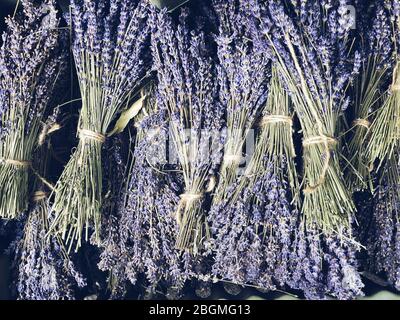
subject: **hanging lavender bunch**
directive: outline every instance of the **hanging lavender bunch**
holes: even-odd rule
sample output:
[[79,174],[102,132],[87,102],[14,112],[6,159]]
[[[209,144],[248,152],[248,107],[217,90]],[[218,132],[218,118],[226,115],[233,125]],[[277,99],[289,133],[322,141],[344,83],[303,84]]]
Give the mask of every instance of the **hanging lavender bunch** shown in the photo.
[[384,272],[390,284],[400,291],[400,193],[400,164],[397,152],[387,163],[383,172],[383,177],[375,193],[374,202],[373,215],[371,225],[368,231],[368,235],[366,244],[368,252],[367,265],[368,270],[376,274]]
[[134,164],[130,170],[129,183],[124,194],[118,204],[116,215],[113,219],[112,233],[107,239],[105,248],[99,265],[101,269],[111,271],[113,295],[120,296],[124,294],[126,282],[136,284],[140,275],[145,274],[145,291],[151,295],[168,287],[167,295],[171,295],[173,290],[178,295],[191,273],[192,266],[190,255],[186,253],[182,255],[180,250],[176,249],[176,235],[179,230],[176,220],[172,214],[178,206],[181,181],[177,181],[173,174],[161,171],[166,152],[165,145],[168,129],[167,122],[163,113],[157,112],[149,116],[143,118],[137,126],[136,145],[133,156]]
[[220,149],[223,109],[217,101],[217,89],[214,66],[206,40],[200,24],[194,30],[188,25],[189,11],[183,8],[177,26],[165,12],[153,12],[152,17],[153,30],[152,37],[152,48],[155,67],[159,80],[157,98],[157,102],[160,109],[165,111],[170,116],[170,133],[175,153],[183,174],[184,190],[175,213],[175,217],[179,227],[176,244],[177,248],[195,253],[199,251],[201,241],[209,236],[205,221],[204,200],[207,192],[211,191],[213,178],[220,163],[221,150]]
[[370,127],[371,134],[366,148],[366,152],[371,168],[378,161],[377,170],[381,168],[383,164],[395,154],[399,148],[400,134],[400,61],[398,49],[400,44],[400,2],[396,0],[384,2],[385,9],[390,13],[390,29],[392,33],[390,37],[391,45],[394,48],[393,53],[393,60],[394,68],[392,74],[392,79],[391,84],[385,95],[382,105],[377,111],[375,118]]
[[270,75],[269,56],[264,52],[259,52],[249,38],[247,27],[247,18],[242,3],[235,0],[224,1],[214,0],[213,7],[218,21],[218,33],[215,39],[217,46],[218,68],[219,99],[225,110],[227,131],[224,146],[224,156],[219,174],[217,187],[213,195],[213,204],[216,205],[224,200],[228,188],[237,179],[237,170],[243,159],[243,148],[250,131],[256,123],[265,105],[268,92],[267,88]]
[[99,1],[83,0],[72,0],[71,5],[71,16],[67,18],[71,26],[72,36],[72,50],[76,66],[82,99],[82,108],[80,114],[78,129],[79,143],[77,149],[66,166],[63,173],[56,185],[53,209],[57,215],[50,228],[51,233],[61,235],[68,243],[75,242],[77,251],[82,242],[82,236],[86,241],[89,237],[89,228],[94,227],[95,242],[99,242],[99,236],[101,220],[101,208],[103,204],[102,185],[102,163],[101,150],[111,123],[128,105],[145,74],[147,67],[146,45],[148,40],[147,12],[149,6],[147,1],[137,0],[122,1],[118,0],[103,0]]
[[308,223],[312,224],[317,223],[327,234],[344,226],[348,227],[349,217],[354,213],[355,209],[351,194],[345,185],[340,166],[341,152],[337,138],[340,132],[343,113],[349,103],[346,90],[359,68],[359,55],[355,53],[354,60],[349,60],[349,34],[353,19],[347,14],[347,1],[331,1],[327,2],[313,1],[298,3],[294,0],[291,4],[281,1],[253,1],[251,5],[254,23],[265,42],[265,48],[273,47],[281,75],[290,94],[293,105],[302,127],[303,139],[304,197],[302,210]]
[[[68,256],[62,240],[58,237],[47,238],[46,235],[51,221],[55,216],[51,214],[51,210],[48,200],[48,189],[52,184],[45,179],[49,174],[50,152],[51,145],[49,139],[34,155],[34,166],[37,171],[37,177],[34,182],[29,209],[19,223],[16,239],[11,245],[8,250],[13,257],[13,266],[15,277],[15,290],[18,299],[29,300],[46,300],[75,299],[75,289],[86,286],[86,282],[80,273],[76,270],[73,262]],[[57,112],[49,117],[47,122],[56,120]]]
[[[288,266],[291,243],[291,236],[296,225],[298,216],[296,212],[292,212],[287,193],[288,186],[286,181],[282,181],[280,175],[275,175],[272,165],[266,156],[262,162],[263,166],[259,167],[262,173],[239,194],[236,201],[220,205],[219,214],[210,215],[210,222],[213,240],[209,242],[214,254],[213,260],[212,273],[219,280],[227,280],[239,284],[252,284],[267,290],[273,290],[278,286],[283,287],[289,280],[290,275]],[[283,164],[282,171],[287,170]],[[238,185],[232,185],[233,190]]]
[[41,129],[42,121],[45,116],[58,79],[61,75],[65,66],[65,51],[62,47],[64,43],[62,39],[64,35],[58,30],[59,20],[53,0],[38,1],[22,0],[22,11],[17,13],[15,17],[8,17],[6,21],[8,29],[3,35],[3,43],[0,50],[0,168],[0,217],[7,218],[15,218],[28,207],[29,199],[30,170],[33,153],[36,147]]
[[[360,43],[363,59],[360,73],[355,82],[354,87],[353,102],[351,111],[353,133],[348,146],[349,159],[351,167],[346,175],[349,186],[355,191],[366,189],[371,183],[370,171],[371,171],[370,161],[365,152],[366,151],[365,144],[369,141],[371,122],[377,110],[387,83],[392,65],[393,44],[391,40],[392,32],[389,9],[385,6],[385,0],[380,1],[376,1],[371,9],[370,4],[361,3],[357,3],[357,7],[360,15],[357,24],[360,34],[366,35],[366,38],[361,38]],[[372,28],[370,26],[371,19],[373,21]]]
[[[291,247],[291,239],[298,220],[298,211],[295,209],[299,203],[294,199],[298,192],[298,186],[296,170],[294,163],[295,152],[292,137],[292,124],[289,98],[279,80],[278,71],[273,67],[269,95],[261,128],[252,157],[243,175],[237,179],[236,183],[227,189],[226,200],[212,208],[208,218],[213,237],[209,245],[214,254],[212,271],[216,278],[243,284],[252,284],[267,290],[274,289],[276,285],[283,287],[289,280],[290,275],[288,266]],[[291,185],[287,184],[290,179]],[[291,201],[296,204],[291,205]]]

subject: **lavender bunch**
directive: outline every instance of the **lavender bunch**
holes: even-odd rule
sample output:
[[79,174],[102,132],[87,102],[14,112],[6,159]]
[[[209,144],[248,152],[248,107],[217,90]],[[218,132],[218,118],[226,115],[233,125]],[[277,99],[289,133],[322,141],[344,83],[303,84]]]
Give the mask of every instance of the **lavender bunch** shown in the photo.
[[[371,170],[371,164],[366,152],[365,144],[369,142],[371,122],[382,101],[381,98],[385,90],[385,86],[388,80],[389,71],[392,66],[392,60],[393,46],[391,40],[392,32],[389,9],[385,6],[385,1],[378,1],[372,7],[363,3],[358,3],[357,7],[359,10],[360,19],[358,19],[357,26],[361,34],[366,36],[366,38],[361,38],[359,44],[362,50],[362,61],[361,70],[354,84],[352,100],[352,133],[348,147],[349,159],[351,167],[347,176],[348,185],[355,191],[366,189],[371,182],[370,172]],[[373,21],[371,30],[370,23],[371,19]]]
[[[27,211],[20,221],[16,239],[7,250],[13,255],[13,270],[16,276],[14,287],[18,299],[29,300],[55,300],[66,299],[70,300],[75,298],[75,289],[86,286],[86,281],[76,269],[73,262],[68,256],[63,241],[57,236],[49,239],[45,236],[48,232],[50,222],[54,218],[48,200],[49,193],[48,189],[52,185],[44,178],[49,175],[50,154],[51,144],[50,140],[46,140],[44,145],[34,154],[34,166],[38,172],[33,187],[34,191],[31,195],[31,203]],[[57,111],[49,117],[47,122],[57,120]]]
[[276,289],[276,285],[283,287],[289,281],[290,275],[288,267],[292,236],[294,233],[298,218],[298,211],[295,209],[299,203],[295,198],[298,194],[298,183],[294,160],[295,154],[292,136],[292,122],[289,98],[279,79],[277,68],[272,68],[272,75],[268,99],[264,112],[261,128],[252,157],[242,176],[227,190],[226,200],[217,205],[212,207],[208,218],[213,237],[208,245],[214,254],[214,261],[212,271],[215,277],[222,280],[242,284],[251,284],[266,290]]
[[204,202],[207,192],[211,191],[215,174],[220,162],[221,153],[220,146],[221,139],[220,134],[223,123],[223,109],[217,100],[217,87],[214,66],[204,34],[201,30],[202,24],[192,30],[187,22],[190,13],[187,9],[183,8],[180,15],[179,22],[176,26],[170,17],[163,11],[152,14],[153,31],[152,36],[152,48],[155,68],[159,79],[157,98],[158,107],[170,116],[170,133],[175,152],[183,175],[184,185],[184,190],[175,213],[175,217],[179,227],[176,244],[177,248],[195,253],[199,252],[201,241],[209,236],[205,219]]
[[112,219],[112,224],[99,265],[101,269],[110,271],[111,284],[113,296],[120,296],[124,294],[126,283],[137,284],[138,278],[143,274],[145,278],[144,286],[147,295],[152,295],[168,286],[167,296],[171,295],[174,290],[174,296],[180,292],[186,281],[192,275],[192,257],[187,253],[182,254],[176,247],[176,235],[179,231],[179,227],[175,218],[171,213],[175,212],[179,202],[179,195],[182,181],[177,181],[175,174],[164,172],[162,166],[166,151],[165,147],[168,131],[167,122],[162,112],[157,112],[143,118],[137,125],[136,144],[133,155],[133,164],[129,171],[129,183],[118,204],[116,214]]
[[348,217],[354,213],[355,209],[351,194],[345,185],[340,166],[341,151],[338,145],[343,113],[350,103],[346,93],[348,87],[360,66],[360,54],[355,54],[353,59],[349,59],[349,33],[353,22],[347,11],[348,1],[314,1],[300,2],[294,1],[290,3],[277,1],[252,1],[249,6],[253,17],[253,28],[259,32],[260,46],[264,45],[267,51],[272,47],[275,55],[274,59],[279,65],[279,69],[301,124],[303,136],[303,160],[304,198],[302,211],[308,223],[312,225],[316,222],[327,234],[344,226],[350,227]]
[[366,244],[368,252],[367,266],[368,270],[376,274],[383,273],[386,275],[388,282],[398,290],[400,290],[400,191],[400,164],[397,152],[387,163],[384,169],[383,177],[375,193],[374,202],[373,215],[368,234]]
[[80,114],[78,129],[79,144],[56,185],[53,209],[57,215],[50,227],[51,234],[60,234],[67,243],[75,243],[76,251],[81,245],[83,237],[86,241],[89,237],[89,228],[94,227],[95,242],[99,242],[99,235],[101,220],[101,209],[103,204],[102,167],[101,150],[111,123],[129,104],[146,73],[148,58],[146,54],[146,46],[149,34],[147,21],[148,1],[134,0],[125,1],[115,0],[92,1],[88,0],[72,0],[71,5],[71,15],[67,18],[71,27],[72,39],[72,48],[82,99],[82,108]]
[[243,148],[249,134],[262,112],[267,98],[270,70],[269,57],[266,52],[258,51],[249,38],[247,26],[247,18],[243,3],[234,0],[224,1],[214,0],[213,7],[217,18],[218,28],[218,33],[215,39],[217,45],[218,67],[219,99],[225,110],[227,132],[224,143],[224,158],[219,172],[218,183],[213,196],[213,204],[217,205],[224,200],[229,186],[237,179],[237,171],[243,159]]
[[392,75],[392,82],[384,98],[382,106],[377,110],[375,118],[370,127],[371,134],[366,149],[366,154],[372,167],[377,160],[378,164],[377,171],[389,159],[391,158],[399,147],[400,127],[400,62],[398,49],[400,42],[399,32],[400,28],[400,2],[396,0],[393,1],[385,1],[384,4],[390,15],[390,23],[391,35],[390,39],[393,50],[393,59],[394,67]]
[[15,218],[27,209],[29,201],[30,170],[33,153],[37,147],[43,119],[46,115],[50,101],[58,80],[61,76],[65,67],[65,52],[62,48],[64,35],[58,30],[59,20],[53,0],[38,1],[23,0],[22,5],[22,11],[17,13],[15,17],[8,17],[6,21],[8,28],[3,35],[3,43],[0,50],[0,180],[0,217],[7,218]]

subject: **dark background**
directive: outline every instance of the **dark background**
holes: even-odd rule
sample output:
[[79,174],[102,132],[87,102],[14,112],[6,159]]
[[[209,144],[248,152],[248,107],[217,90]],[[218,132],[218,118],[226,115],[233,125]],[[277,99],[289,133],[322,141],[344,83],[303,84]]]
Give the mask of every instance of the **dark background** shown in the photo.
[[4,18],[8,15],[12,14],[15,8],[16,0],[0,0],[0,31],[3,32],[5,28]]

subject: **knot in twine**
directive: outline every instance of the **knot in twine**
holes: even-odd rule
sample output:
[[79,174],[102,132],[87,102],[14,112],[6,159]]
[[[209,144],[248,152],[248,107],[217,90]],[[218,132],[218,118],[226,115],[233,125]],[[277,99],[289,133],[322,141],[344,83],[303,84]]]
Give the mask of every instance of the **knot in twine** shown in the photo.
[[37,203],[38,202],[47,198],[47,193],[43,191],[37,191],[33,194],[32,201]]
[[303,190],[304,194],[310,194],[314,192],[325,182],[325,178],[328,170],[329,168],[329,164],[331,157],[330,151],[333,147],[337,145],[337,140],[333,138],[323,135],[319,135],[321,136],[316,136],[308,138],[303,140],[303,147],[308,147],[314,145],[322,144],[325,146],[326,150],[326,158],[325,156],[324,164],[321,175],[318,181],[315,185],[310,185]]
[[370,128],[371,124],[367,119],[363,119],[359,118],[360,119],[356,119],[353,123],[353,126],[360,126],[365,128],[368,129]]
[[[105,136],[101,134],[90,130],[84,129],[80,129],[79,132],[79,139],[82,141],[88,140],[92,140],[101,143],[99,144],[103,144],[105,142],[106,138]],[[81,166],[83,164],[84,152],[85,146],[83,146],[83,147],[81,150],[80,156],[78,160],[78,164]]]
[[288,125],[292,126],[293,122],[292,118],[288,116],[282,115],[267,115],[262,118],[261,125],[264,126],[269,125],[267,124],[283,123],[290,124]]
[[85,139],[96,141],[103,144],[105,142],[106,138],[106,136],[96,132],[90,130],[84,129],[80,129],[79,132],[79,139],[82,140],[87,140]]
[[177,210],[176,211],[176,219],[179,227],[181,227],[182,223],[182,213],[183,209],[187,207],[190,204],[196,201],[201,199],[205,195],[202,193],[185,193],[181,195],[180,194],[180,199]]
[[400,84],[397,78],[398,78],[398,73],[399,63],[398,61],[393,71],[392,81],[391,90],[393,93],[396,92],[400,91]]
[[239,164],[241,162],[242,158],[242,156],[241,155],[233,154],[227,154],[225,155],[224,156],[224,161],[228,163],[229,164]]
[[20,160],[10,159],[1,159],[0,161],[2,161],[6,164],[12,165],[16,167],[23,168],[21,169],[26,169],[30,167],[32,163],[29,161]]

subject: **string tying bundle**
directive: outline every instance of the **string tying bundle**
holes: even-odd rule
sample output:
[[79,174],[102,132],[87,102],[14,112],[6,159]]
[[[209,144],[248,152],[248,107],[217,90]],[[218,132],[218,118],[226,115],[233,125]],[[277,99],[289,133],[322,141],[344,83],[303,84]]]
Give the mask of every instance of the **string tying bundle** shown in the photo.
[[40,190],[35,192],[34,193],[32,197],[32,201],[36,203],[40,202],[41,201],[46,199],[48,194],[45,192]]
[[309,147],[313,145],[324,145],[326,149],[326,155],[324,160],[324,164],[320,178],[316,184],[307,186],[304,190],[304,194],[308,194],[312,193],[316,190],[323,184],[325,180],[326,174],[329,168],[329,164],[331,157],[330,151],[338,144],[337,140],[333,138],[323,135],[318,136],[314,136],[303,140],[303,147]]
[[106,136],[97,132],[85,129],[80,129],[79,132],[79,139],[83,141],[86,140],[92,140],[98,142],[102,144],[106,141]]
[[233,154],[226,154],[224,157],[224,161],[228,164],[239,164],[241,162],[242,158],[242,156],[241,155]]
[[293,121],[291,117],[283,115],[267,115],[263,117],[261,122],[261,126],[265,126],[269,124],[281,123],[285,123],[291,126],[293,125]]
[[353,123],[353,126],[360,126],[366,128],[368,130],[370,128],[371,124],[371,122],[366,119],[358,118],[360,119],[356,119]]
[[30,168],[32,163],[29,161],[20,160],[10,159],[1,159],[0,162],[4,162],[6,164],[14,166],[18,168],[26,169]]
[[180,195],[180,199],[176,212],[175,216],[177,221],[178,226],[181,227],[182,225],[182,216],[185,208],[196,201],[201,200],[205,194],[201,193],[192,193],[188,192]]

